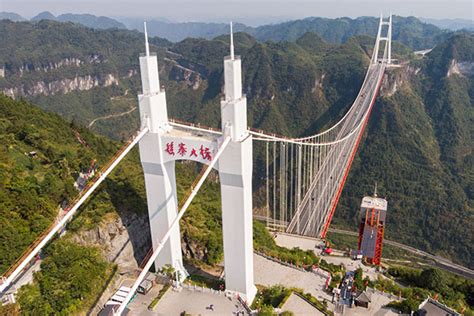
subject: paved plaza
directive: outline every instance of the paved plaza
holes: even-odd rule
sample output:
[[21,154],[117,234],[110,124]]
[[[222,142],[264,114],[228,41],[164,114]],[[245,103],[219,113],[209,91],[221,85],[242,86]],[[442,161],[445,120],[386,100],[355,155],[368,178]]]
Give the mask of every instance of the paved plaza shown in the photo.
[[283,265],[265,258],[255,253],[254,258],[255,284],[261,284],[259,285],[269,286],[281,284],[287,287],[294,287],[302,289],[306,292],[310,293],[315,297],[320,300],[326,299],[331,306],[332,295],[328,294],[324,290],[326,279],[311,272],[305,272],[289,267]]
[[306,237],[293,235],[284,234],[276,233],[275,241],[277,245],[291,249],[297,247],[303,250],[313,250],[318,256],[322,250],[316,248],[316,246],[325,244],[319,239]]
[[[193,291],[183,288],[179,293],[170,289],[167,291],[158,304],[153,312],[148,312],[152,314],[132,314],[135,315],[157,315],[170,316],[179,315],[185,311],[187,313],[193,315],[236,315],[237,311],[242,311],[242,306],[236,299],[227,297],[223,294],[220,295],[207,292]],[[209,309],[211,304],[213,305],[213,310]]]
[[311,316],[309,315],[315,316],[324,315],[323,313],[318,310],[310,304],[296,294],[292,293],[285,303],[284,304],[281,309],[283,311],[291,311],[296,316]]

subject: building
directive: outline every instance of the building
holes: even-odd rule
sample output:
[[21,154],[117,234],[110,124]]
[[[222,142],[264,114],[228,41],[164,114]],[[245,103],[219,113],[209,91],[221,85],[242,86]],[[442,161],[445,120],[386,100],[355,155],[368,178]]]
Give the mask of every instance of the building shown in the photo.
[[377,197],[376,188],[373,197],[366,196],[362,199],[361,208],[361,219],[359,228],[358,251],[370,264],[380,265],[381,261],[384,234],[387,208],[387,202],[385,199]]
[[370,303],[371,303],[371,297],[370,293],[366,292],[367,291],[362,291],[356,296],[354,301],[356,306],[361,307],[368,308]]
[[415,313],[415,315],[420,316],[461,316],[461,314],[457,312],[443,304],[429,297],[419,305],[419,309]]

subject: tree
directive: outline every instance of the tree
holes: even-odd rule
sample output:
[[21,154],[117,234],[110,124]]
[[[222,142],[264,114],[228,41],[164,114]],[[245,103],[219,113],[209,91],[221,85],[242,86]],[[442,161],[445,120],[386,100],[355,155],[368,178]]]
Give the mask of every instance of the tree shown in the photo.
[[438,269],[434,268],[424,269],[420,276],[418,280],[418,284],[420,287],[429,289],[435,291],[439,293],[444,291],[448,284],[448,279],[446,274],[442,271]]
[[270,305],[263,305],[258,312],[258,315],[261,316],[271,316],[276,315],[276,314],[273,307]]

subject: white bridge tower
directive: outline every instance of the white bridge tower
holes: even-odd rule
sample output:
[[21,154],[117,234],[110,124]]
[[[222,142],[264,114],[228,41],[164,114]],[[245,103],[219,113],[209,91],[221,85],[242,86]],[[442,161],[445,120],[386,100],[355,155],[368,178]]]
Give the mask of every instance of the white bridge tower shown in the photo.
[[[192,127],[170,123],[168,119],[165,92],[160,88],[157,59],[156,55],[150,55],[145,25],[146,54],[140,57],[140,67],[143,91],[139,98],[140,116],[143,127],[148,127],[150,131],[140,142],[140,157],[144,172],[151,234],[154,250],[158,247],[158,241],[164,236],[177,214],[177,202],[175,168],[175,160],[190,160],[209,164],[224,138],[229,136],[231,140],[219,159],[218,163],[215,167],[219,172],[221,188],[225,278],[226,290],[239,295],[250,304],[258,291],[254,285],[253,263],[252,194],[252,137],[247,130],[247,98],[242,94],[241,61],[238,56],[234,56],[232,26],[231,33],[230,56],[224,58],[225,96],[221,103],[222,133],[200,131],[196,132]],[[182,263],[180,231],[178,226],[172,233],[164,248],[155,261],[156,269],[170,263],[184,278],[187,274]]]

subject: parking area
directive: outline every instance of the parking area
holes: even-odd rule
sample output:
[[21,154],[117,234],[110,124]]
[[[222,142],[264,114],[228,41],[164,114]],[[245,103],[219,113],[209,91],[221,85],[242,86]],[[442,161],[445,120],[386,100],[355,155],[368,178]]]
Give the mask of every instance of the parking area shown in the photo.
[[153,299],[157,296],[163,285],[157,283],[146,295],[138,294],[132,302],[127,305],[130,310],[129,315],[156,315],[156,313],[147,309]]

